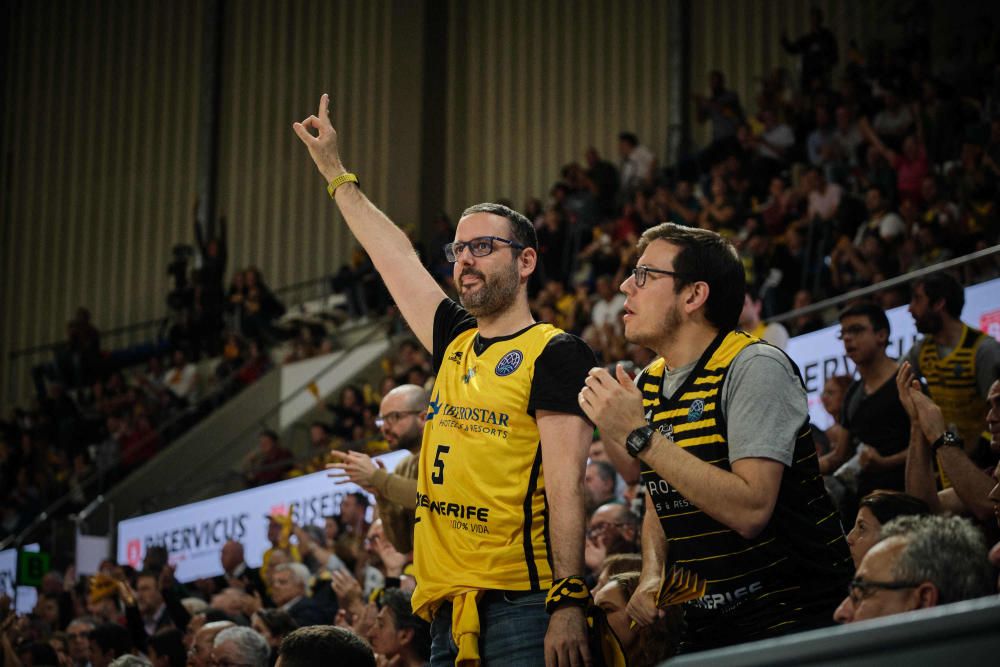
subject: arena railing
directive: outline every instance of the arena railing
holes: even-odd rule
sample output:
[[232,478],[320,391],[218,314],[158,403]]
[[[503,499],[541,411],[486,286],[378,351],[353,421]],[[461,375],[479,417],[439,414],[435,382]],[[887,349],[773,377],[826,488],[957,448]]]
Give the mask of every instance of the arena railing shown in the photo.
[[[766,318],[768,322],[787,322],[801,316],[817,314],[823,315],[825,324],[832,322],[840,305],[856,299],[868,297],[884,290],[907,284],[917,279],[936,273],[965,267],[979,261],[994,258],[1000,262],[1000,243],[998,244],[963,256],[918,269],[863,288],[861,288],[820,301],[798,309],[787,311],[778,315]],[[1000,273],[1000,263],[995,267]],[[968,286],[968,280],[961,281]]]
[[[252,426],[239,432],[226,442],[221,450],[228,451],[230,447],[256,433],[267,420],[278,415],[284,406],[309,390],[315,381],[329,373],[348,358],[354,348],[372,342],[373,336],[365,336],[344,349],[344,354],[338,356],[304,381],[302,385],[264,412]],[[116,524],[113,507],[105,505],[111,490],[101,488],[108,471],[96,470],[80,484],[90,502],[84,509],[77,513],[69,516],[69,520],[77,524],[78,529],[83,521],[97,514],[98,510],[104,508],[108,510],[107,522],[109,534],[113,533]],[[39,529],[48,521],[54,519],[80,492],[71,490],[45,507],[24,529],[0,541],[0,550],[29,543],[40,536]],[[373,322],[355,324],[340,329],[338,338],[344,339],[353,331],[365,328],[383,329],[386,335],[391,335],[395,317],[387,316]],[[174,484],[146,500],[142,509],[147,510],[162,498],[184,491],[184,484]],[[156,429],[157,435],[161,436],[191,414],[189,409],[176,415]],[[94,491],[95,486],[102,491],[91,499],[86,490]],[[215,482],[230,480],[234,477],[226,474]],[[276,364],[271,372],[281,367]],[[210,400],[210,396],[201,400]]]
[[[7,388],[4,404],[14,405],[31,391],[30,371],[34,366],[52,360],[52,352],[64,345],[66,341],[57,341],[22,348],[10,351],[7,358]],[[101,342],[104,351],[126,349],[132,346],[163,341],[171,320],[170,314],[157,318],[100,330]],[[331,274],[293,283],[274,289],[274,294],[294,304],[287,309],[292,310],[305,301],[328,296],[332,293]]]

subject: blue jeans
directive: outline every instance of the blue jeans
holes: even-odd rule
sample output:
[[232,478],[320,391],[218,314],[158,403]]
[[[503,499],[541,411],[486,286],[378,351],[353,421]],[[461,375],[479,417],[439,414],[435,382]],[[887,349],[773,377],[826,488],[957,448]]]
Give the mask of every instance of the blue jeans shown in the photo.
[[[544,663],[544,640],[549,618],[544,607],[546,592],[486,591],[479,601],[480,630],[479,649],[483,666],[500,665],[507,667],[542,667]],[[452,606],[450,602],[442,604],[434,618],[431,627],[432,642],[430,667],[452,667],[458,654],[451,633]]]

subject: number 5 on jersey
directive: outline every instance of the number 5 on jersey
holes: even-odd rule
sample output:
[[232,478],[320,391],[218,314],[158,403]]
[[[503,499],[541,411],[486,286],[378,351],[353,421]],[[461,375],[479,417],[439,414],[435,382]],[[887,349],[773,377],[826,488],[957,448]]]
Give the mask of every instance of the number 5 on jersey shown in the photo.
[[433,466],[434,470],[431,475],[431,480],[433,484],[439,485],[443,483],[444,479],[444,469],[445,465],[441,455],[447,454],[450,450],[450,446],[446,445],[438,445],[435,455]]

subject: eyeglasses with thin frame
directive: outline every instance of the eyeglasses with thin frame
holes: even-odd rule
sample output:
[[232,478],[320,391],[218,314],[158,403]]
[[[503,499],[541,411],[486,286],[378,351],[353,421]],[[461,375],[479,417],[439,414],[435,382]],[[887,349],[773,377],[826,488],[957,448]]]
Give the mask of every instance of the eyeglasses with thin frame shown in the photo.
[[636,287],[641,288],[645,285],[648,273],[653,273],[675,276],[681,276],[679,272],[667,270],[657,269],[643,265],[638,265],[631,271]]
[[848,336],[853,337],[864,333],[871,328],[863,325],[852,325],[847,327],[843,327],[837,335],[837,338],[841,340]]
[[494,242],[501,242],[506,244],[513,249],[518,250],[525,249],[524,245],[516,241],[495,236],[485,236],[472,239],[466,242],[460,241],[445,244],[443,247],[446,259],[454,264],[461,255],[463,250],[467,248],[474,257],[484,257],[490,255],[494,250]]
[[421,414],[424,410],[409,410],[405,411],[396,411],[390,412],[384,415],[378,415],[375,419],[374,423],[377,428],[381,428],[385,425],[393,425],[403,418],[404,416],[411,415]]
[[917,587],[923,582],[887,582],[869,581],[859,578],[855,578],[850,581],[848,585],[848,595],[852,603],[856,605],[866,599],[879,590],[904,590]]

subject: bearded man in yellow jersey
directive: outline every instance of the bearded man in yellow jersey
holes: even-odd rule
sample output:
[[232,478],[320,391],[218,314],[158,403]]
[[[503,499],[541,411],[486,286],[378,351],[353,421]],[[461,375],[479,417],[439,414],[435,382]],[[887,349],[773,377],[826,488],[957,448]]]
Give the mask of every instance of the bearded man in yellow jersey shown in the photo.
[[600,430],[607,447],[622,447],[640,461],[641,479],[647,493],[642,536],[643,563],[640,583],[627,608],[639,625],[651,624],[659,614],[655,602],[664,568],[676,566],[696,574],[708,583],[705,595],[685,605],[686,629],[680,651],[689,652],[755,640],[830,624],[830,615],[841,599],[851,571],[850,558],[838,516],[824,488],[809,430],[806,391],[794,363],[779,349],[736,328],[744,298],[744,271],[734,247],[714,232],[666,223],[647,230],[640,239],[638,265],[620,288],[627,296],[623,317],[626,340],[649,347],[660,355],[633,383],[620,366],[614,378],[606,369],[594,368],[579,395],[581,405]]
[[293,126],[315,162],[351,231],[368,253],[414,334],[433,353],[437,376],[431,397],[419,462],[414,540],[414,568],[417,585],[412,598],[413,612],[432,622],[432,666],[490,664],[561,667],[589,664],[584,610],[588,596],[582,580],[584,523],[583,477],[592,431],[575,397],[595,357],[583,342],[547,324],[534,322],[528,306],[526,284],[538,261],[535,231],[529,220],[502,205],[482,204],[466,209],[446,250],[462,305],[452,302],[421,264],[406,235],[367,199],[340,160],[336,133],[328,117],[329,96],[323,95],[318,113]]
[[[987,398],[990,386],[1000,374],[1000,343],[989,335],[967,325],[960,320],[965,301],[964,287],[947,272],[939,272],[916,280],[912,285],[909,309],[917,329],[923,336],[905,355],[916,377],[925,379],[929,396],[941,409],[947,430],[958,436],[967,455],[982,468],[992,464],[988,443],[989,439],[983,428],[983,417],[988,410]],[[939,481],[944,488],[952,485],[945,475]]]

